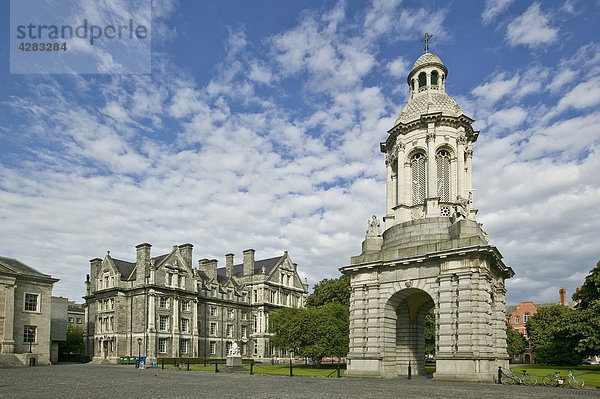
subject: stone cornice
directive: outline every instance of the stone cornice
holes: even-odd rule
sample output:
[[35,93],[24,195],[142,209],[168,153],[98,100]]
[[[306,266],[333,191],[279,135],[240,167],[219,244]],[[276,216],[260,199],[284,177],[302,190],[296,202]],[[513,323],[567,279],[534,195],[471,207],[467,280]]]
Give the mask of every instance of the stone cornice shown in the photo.
[[387,266],[394,266],[416,264],[435,259],[442,259],[450,257],[463,256],[467,256],[471,254],[484,254],[492,257],[492,268],[499,272],[505,278],[509,278],[515,275],[513,270],[502,262],[502,256],[495,246],[487,245],[476,245],[476,246],[457,248],[427,253],[425,254],[400,258],[372,261],[352,265],[344,266],[339,269],[342,273],[351,273],[371,269],[376,269]]

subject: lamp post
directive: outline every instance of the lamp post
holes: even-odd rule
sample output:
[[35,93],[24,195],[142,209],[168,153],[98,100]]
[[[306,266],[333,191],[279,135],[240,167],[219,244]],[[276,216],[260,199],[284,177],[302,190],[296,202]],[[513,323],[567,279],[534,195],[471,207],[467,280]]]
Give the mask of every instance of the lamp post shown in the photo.
[[139,367],[141,360],[141,350],[142,338],[138,338],[138,359],[136,363],[138,368],[140,368]]

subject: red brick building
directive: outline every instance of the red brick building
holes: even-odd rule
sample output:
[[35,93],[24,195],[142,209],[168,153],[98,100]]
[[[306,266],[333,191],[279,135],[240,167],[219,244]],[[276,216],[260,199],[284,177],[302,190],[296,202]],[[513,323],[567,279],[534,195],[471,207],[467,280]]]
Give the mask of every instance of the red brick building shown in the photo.
[[[554,305],[559,303],[567,306],[574,307],[576,303],[572,301],[566,301],[566,288],[560,288],[559,293],[560,302],[542,303],[536,304],[532,302],[522,302],[517,305],[510,305],[506,307],[507,319],[508,323],[511,325],[528,340],[529,339],[526,328],[526,324],[530,317],[537,313],[538,308]],[[532,347],[527,344],[526,350],[521,354],[512,356],[510,360],[511,363],[523,363],[527,364],[531,363],[535,363],[535,356],[532,351]]]

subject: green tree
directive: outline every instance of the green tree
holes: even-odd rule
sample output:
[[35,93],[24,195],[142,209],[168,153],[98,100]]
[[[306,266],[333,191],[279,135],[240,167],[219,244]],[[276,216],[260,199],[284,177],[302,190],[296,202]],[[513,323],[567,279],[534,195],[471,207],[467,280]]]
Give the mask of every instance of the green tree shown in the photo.
[[269,342],[273,347],[291,350],[300,356],[313,358],[318,367],[323,357],[343,357],[347,355],[349,344],[349,316],[348,307],[335,302],[331,302],[319,307],[303,308],[282,308],[270,313],[270,330],[274,335]]
[[580,301],[575,307],[579,309],[587,309],[596,306],[600,303],[600,260],[594,269],[592,269],[586,278],[580,290],[574,293],[572,297],[573,300]]
[[84,334],[83,328],[69,324],[68,324],[67,328],[66,341],[59,343],[59,354],[66,356],[75,355],[83,355],[84,351],[83,332]]
[[595,268],[592,269],[586,278],[580,290],[573,295],[572,298],[579,301],[577,305],[574,320],[574,325],[571,326],[571,335],[578,337],[577,349],[582,358],[586,356],[595,355],[600,353],[600,262],[598,262]]
[[425,318],[425,352],[426,354],[434,356],[436,352],[435,351],[436,337],[435,314],[435,308],[432,308],[428,313]]
[[527,323],[527,330],[529,337],[529,341],[533,346],[533,352],[538,363],[549,364],[556,364],[575,365],[580,363],[581,359],[581,355],[577,348],[578,342],[581,337],[576,324],[576,312],[568,307],[563,305],[553,305],[551,306],[539,308],[537,313],[531,317]]
[[313,287],[313,292],[307,298],[306,303],[308,307],[317,307],[334,302],[349,307],[350,295],[350,280],[348,276],[343,275],[336,279],[326,279],[322,280]]
[[527,344],[525,337],[517,331],[508,323],[506,323],[507,346],[507,350],[508,354],[512,356],[523,353],[525,351]]

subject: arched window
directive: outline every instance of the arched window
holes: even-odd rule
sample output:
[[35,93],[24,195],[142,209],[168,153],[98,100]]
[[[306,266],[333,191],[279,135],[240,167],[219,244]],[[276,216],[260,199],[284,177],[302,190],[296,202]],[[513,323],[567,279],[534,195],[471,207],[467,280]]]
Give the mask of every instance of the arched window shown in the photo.
[[434,70],[431,74],[431,84],[434,85],[438,85],[438,79],[439,75],[437,71]]
[[426,75],[423,71],[422,73],[420,73],[418,77],[419,81],[419,88],[427,86],[426,85]]
[[426,162],[425,155],[419,152],[413,155],[411,159],[412,192],[412,199],[413,204],[420,204],[424,203],[425,198],[426,194]]
[[440,198],[441,202],[450,202],[450,155],[448,151],[444,150],[440,150],[436,155],[437,171],[437,194]]

